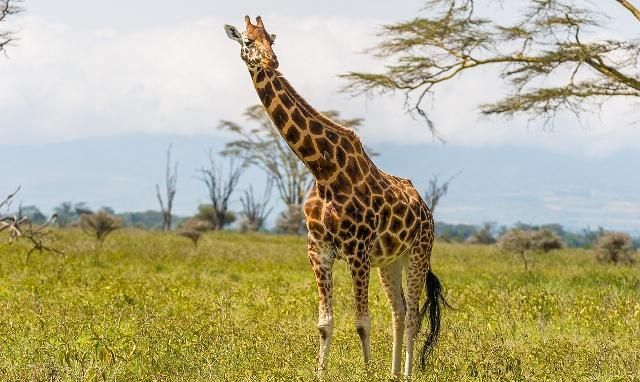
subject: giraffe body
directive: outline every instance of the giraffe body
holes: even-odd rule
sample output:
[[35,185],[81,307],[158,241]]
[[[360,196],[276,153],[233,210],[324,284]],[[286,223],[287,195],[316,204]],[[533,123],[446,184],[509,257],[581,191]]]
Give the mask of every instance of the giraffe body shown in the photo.
[[[432,328],[422,352],[422,360],[435,341],[439,324],[439,311],[440,285],[430,269],[430,258],[434,237],[434,224],[431,212],[409,180],[388,174],[378,169],[366,153],[360,140],[353,131],[332,121],[313,109],[277,70],[278,62],[271,48],[275,36],[267,34],[259,17],[255,27],[246,16],[247,31],[241,35],[235,28],[227,26],[227,34],[242,45],[241,56],[247,65],[257,92],[267,112],[287,144],[314,176],[315,181],[304,207],[308,231],[308,253],[318,287],[320,348],[318,362],[318,372],[324,373],[333,330],[332,266],[335,260],[343,259],[349,264],[354,288],[356,330],[360,338],[365,362],[369,362],[371,356],[370,343],[371,320],[368,308],[368,291],[371,268],[377,266],[382,285],[391,305],[393,329],[393,348],[392,373],[397,376],[400,371],[403,340],[406,333],[405,375],[410,376],[412,368],[414,340],[426,311],[429,310]],[[421,314],[419,303],[425,284],[428,288],[426,302]],[[402,269],[406,270],[406,299],[402,285]]]

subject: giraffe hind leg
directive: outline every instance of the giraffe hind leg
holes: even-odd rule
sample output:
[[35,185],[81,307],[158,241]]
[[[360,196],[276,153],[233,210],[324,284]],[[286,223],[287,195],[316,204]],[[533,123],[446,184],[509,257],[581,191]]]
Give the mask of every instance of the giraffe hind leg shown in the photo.
[[[441,310],[442,306],[449,307],[442,293],[442,287],[436,275],[432,272],[429,264],[425,267],[408,271],[408,306],[406,327],[407,333],[407,348],[405,368],[405,377],[410,377],[412,370],[413,350],[415,337],[420,329],[422,321],[428,316],[429,320],[430,328],[420,352],[420,365],[423,370],[426,364],[426,360],[432,351],[437,341],[440,332],[441,316]],[[419,300],[423,285],[426,289],[426,293],[427,297],[422,308],[418,310],[419,306]]]
[[420,310],[420,298],[424,287],[429,264],[419,260],[415,256],[410,256],[407,268],[407,290],[406,303],[407,307],[405,319],[406,347],[405,368],[404,373],[406,378],[410,378],[412,372],[414,343],[420,328],[421,321]]
[[393,335],[392,362],[392,375],[395,377],[399,376],[401,370],[403,339],[404,341],[404,331],[406,308],[406,303],[404,297],[402,286],[402,277],[403,261],[400,259],[394,263],[386,266],[379,269],[379,273],[381,284],[391,306]]

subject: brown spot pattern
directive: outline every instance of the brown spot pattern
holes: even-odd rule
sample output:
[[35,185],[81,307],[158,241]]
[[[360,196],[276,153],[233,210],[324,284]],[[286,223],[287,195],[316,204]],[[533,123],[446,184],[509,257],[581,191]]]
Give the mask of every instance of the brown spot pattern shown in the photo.
[[[345,259],[349,264],[353,281],[357,330],[364,343],[369,334],[368,287],[371,266],[383,268],[395,266],[402,257],[407,257],[407,288],[406,315],[407,334],[417,332],[417,308],[430,264],[430,257],[434,236],[433,216],[410,181],[381,172],[366,154],[359,139],[352,131],[330,121],[313,110],[292,88],[278,72],[259,69],[253,76],[257,92],[265,107],[269,109],[271,118],[292,150],[305,164],[316,180],[304,207],[308,232],[309,257],[318,288],[320,317],[318,327],[323,341],[331,335],[332,321],[332,266],[335,259]],[[395,317],[405,310],[404,294],[402,290],[387,294],[402,296],[402,303],[391,301]],[[384,286],[390,288],[397,280],[384,279]]]

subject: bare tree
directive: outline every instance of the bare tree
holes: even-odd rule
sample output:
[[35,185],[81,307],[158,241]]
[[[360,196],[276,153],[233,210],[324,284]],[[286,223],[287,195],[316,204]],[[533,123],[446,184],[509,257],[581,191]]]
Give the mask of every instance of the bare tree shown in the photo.
[[[220,129],[234,133],[239,138],[227,144],[221,155],[241,158],[261,168],[268,176],[272,178],[281,200],[286,206],[285,213],[301,210],[306,196],[313,182],[313,177],[305,166],[294,154],[280,134],[264,109],[263,105],[256,105],[247,108],[244,114],[252,127],[245,127],[232,121],[222,120],[219,125]],[[347,119],[341,119],[339,113],[335,111],[326,111],[322,113],[345,127],[356,128],[362,124],[363,120],[359,118]],[[300,231],[304,225],[304,219],[301,227],[295,227],[295,232]],[[297,217],[291,219],[284,217],[289,221],[298,221]],[[370,154],[376,155],[370,150]]]
[[[35,251],[41,252],[45,251],[58,254],[62,254],[65,252],[52,247],[50,243],[56,240],[50,231],[46,229],[49,226],[56,220],[57,216],[55,213],[50,219],[39,225],[34,228],[31,221],[25,216],[19,218],[16,216],[4,216],[0,215],[0,232],[7,230],[9,233],[9,244],[21,238],[30,242],[31,246],[26,255],[26,261],[28,261],[31,254]],[[3,208],[9,208],[13,199],[20,189],[19,186],[15,191],[9,194],[4,200],[0,201],[0,210]]]
[[[12,242],[22,234],[20,230],[20,224],[25,223],[27,218],[22,217],[10,216],[4,217],[0,216],[0,232],[8,230],[10,238],[10,242]],[[15,196],[20,190],[21,186],[18,186],[16,190],[8,195],[4,200],[0,201],[0,209],[4,208],[9,208]]]
[[246,161],[243,161],[241,165],[236,165],[234,158],[230,158],[227,172],[224,171],[222,165],[217,165],[214,159],[211,149],[209,152],[209,166],[197,170],[201,175],[198,179],[202,181],[207,187],[209,199],[213,208],[213,220],[212,222],[214,229],[220,230],[224,228],[225,217],[227,214],[230,198],[238,184],[240,178],[246,167]]
[[441,184],[439,184],[438,174],[433,175],[431,179],[429,180],[427,188],[424,195],[425,197],[425,202],[433,214],[435,209],[439,202],[441,198],[447,194],[449,185],[460,173],[460,171],[454,175]]
[[[7,21],[9,17],[13,16],[21,12],[22,8],[18,5],[23,1],[21,0],[0,0],[0,27]],[[14,32],[0,29],[0,52],[6,52],[6,47],[16,40]]]
[[[552,125],[559,110],[573,112],[579,120],[579,112],[594,110],[613,97],[640,97],[640,67],[638,61],[640,50],[640,40],[596,39],[591,32],[617,25],[600,12],[595,2],[579,2],[568,0],[527,0],[526,5],[516,9],[520,15],[515,19],[500,16],[500,9],[489,8],[496,16],[492,19],[477,16],[477,6],[473,0],[426,0],[424,10],[425,16],[383,26],[381,33],[383,41],[371,50],[373,55],[386,63],[385,70],[377,73],[351,72],[342,76],[349,82],[344,89],[352,94],[399,91],[405,93],[405,107],[412,113],[416,113],[425,119],[432,132],[437,136],[433,123],[422,106],[423,101],[443,84],[476,68],[491,66],[500,69],[500,77],[508,82],[509,94],[496,102],[479,106],[484,115],[502,115],[508,117],[521,113],[529,115],[532,120],[540,118],[545,126]],[[640,22],[639,11],[628,1],[616,0],[636,17]],[[507,3],[486,0],[487,7],[507,7]]]
[[249,190],[245,190],[243,195],[240,199],[242,206],[242,219],[240,223],[242,231],[258,231],[263,227],[266,220],[273,208],[269,207],[269,203],[273,186],[273,178],[269,177],[266,184],[261,201],[255,196],[252,185]]
[[171,230],[173,201],[176,193],[176,188],[178,173],[178,162],[174,163],[173,172],[171,170],[171,145],[168,146],[166,157],[165,184],[165,192],[166,206],[165,204],[160,190],[160,186],[156,183],[156,195],[159,202],[163,219],[163,224],[162,226],[163,230]]

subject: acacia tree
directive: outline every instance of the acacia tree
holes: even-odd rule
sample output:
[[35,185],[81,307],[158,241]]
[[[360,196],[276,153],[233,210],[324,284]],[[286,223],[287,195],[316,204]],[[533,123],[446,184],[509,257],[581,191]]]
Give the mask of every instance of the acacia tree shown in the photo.
[[[503,7],[518,14],[516,18],[502,17],[499,9],[489,8],[496,16],[488,18],[478,16],[478,6],[474,0],[427,0],[423,15],[407,21],[384,25],[380,34],[384,40],[370,51],[375,57],[388,63],[383,71],[376,73],[350,72],[341,76],[348,81],[344,90],[353,94],[400,91],[406,95],[405,105],[409,111],[423,117],[433,133],[437,136],[434,124],[422,106],[426,97],[433,94],[441,85],[479,67],[493,66],[498,68],[501,77],[508,85],[508,94],[497,102],[481,105],[479,110],[486,115],[502,115],[508,117],[523,113],[534,119],[541,118],[545,125],[552,124],[557,112],[568,111],[578,116],[580,112],[588,111],[614,97],[640,97],[639,40],[596,39],[593,31],[605,31],[605,25],[612,25],[592,2],[577,2],[569,0],[528,0],[523,7],[515,7],[512,3],[484,0],[488,7]],[[640,21],[640,11],[628,1],[615,0]]]
[[[160,207],[163,219],[162,230],[171,230],[173,201],[176,193],[176,188],[178,172],[178,163],[175,161],[173,168],[173,173],[171,170],[171,145],[168,146],[166,157],[165,182],[165,198],[163,199],[160,189],[160,185],[156,184],[156,194]],[[164,202],[166,199],[166,205]]]
[[10,17],[20,13],[23,9],[18,5],[23,1],[19,0],[0,0],[0,52],[6,52],[6,47],[10,44],[16,39],[13,31],[4,30],[2,26]]
[[234,158],[230,158],[227,172],[225,172],[222,166],[216,163],[211,149],[209,152],[209,166],[197,170],[201,175],[197,178],[202,181],[206,186],[208,191],[209,200],[213,209],[212,222],[214,229],[219,230],[223,229],[228,209],[230,198],[237,186],[240,178],[246,167],[247,162],[243,160],[240,166],[236,165]]
[[[302,210],[302,205],[313,181],[312,175],[304,165],[293,153],[275,127],[262,105],[255,105],[247,108],[244,114],[251,126],[246,127],[232,121],[222,120],[219,125],[220,129],[235,133],[237,139],[227,143],[221,154],[225,156],[239,157],[262,169],[273,181],[279,196],[286,207],[281,218],[285,220],[291,220],[286,216],[294,211]],[[327,111],[322,113],[345,127],[356,128],[362,124],[363,120],[359,118],[349,119],[342,119],[337,111]],[[304,224],[303,219],[300,227],[292,226],[288,233],[298,233]]]
[[607,263],[620,264],[634,264],[636,261],[635,257],[636,251],[633,245],[633,242],[629,234],[620,232],[609,232],[604,234],[598,239],[596,247],[596,253],[598,261]]
[[564,248],[564,243],[558,234],[548,229],[539,229],[531,230],[514,228],[501,235],[497,243],[499,248],[506,252],[511,252],[520,256],[526,271],[530,268],[527,254],[531,252],[541,252],[546,253],[552,250]]

